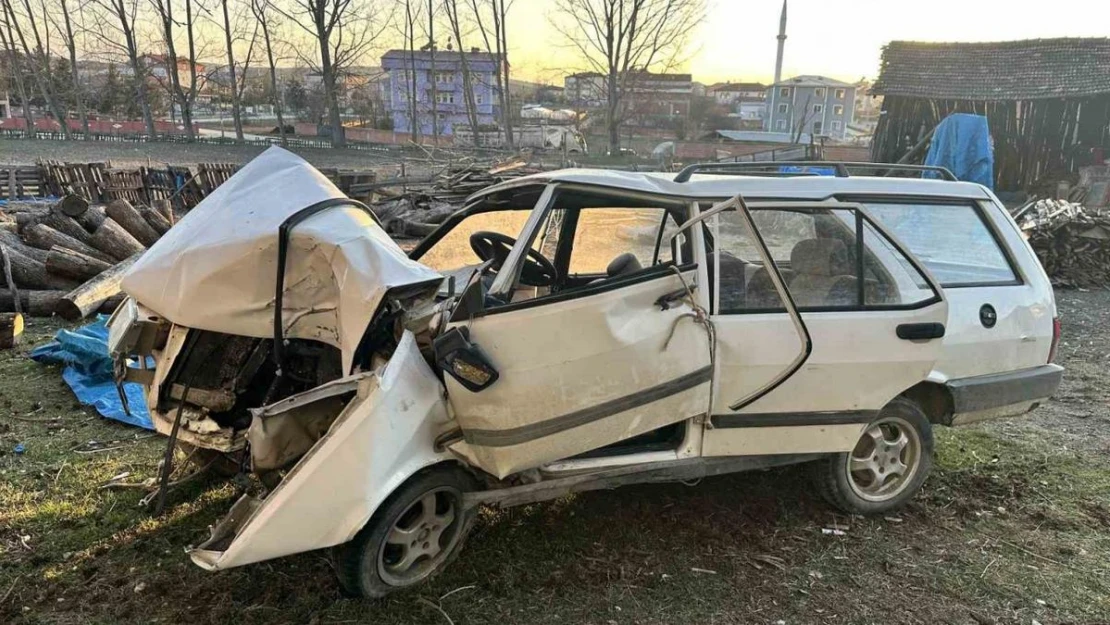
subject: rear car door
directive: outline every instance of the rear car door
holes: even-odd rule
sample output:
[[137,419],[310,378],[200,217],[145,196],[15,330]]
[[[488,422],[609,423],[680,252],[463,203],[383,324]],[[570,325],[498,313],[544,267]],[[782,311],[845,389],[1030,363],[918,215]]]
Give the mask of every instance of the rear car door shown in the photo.
[[[649,217],[620,213],[630,209],[618,198],[607,208],[589,208],[591,194],[562,194],[553,190],[536,209],[544,212],[517,241],[501,273],[511,271],[542,230],[541,223],[554,210],[570,211],[556,220],[562,223],[598,223],[596,214],[587,219],[580,214],[590,210],[610,211],[614,227],[607,230],[609,243],[564,230],[555,256],[568,258],[560,262],[560,281],[570,285],[548,295],[457,313],[450,326],[465,329],[499,376],[489,387],[474,392],[449,374],[445,378],[449,401],[464,438],[450,448],[488,472],[501,477],[631,438],[706,412],[712,373],[709,336],[687,295],[696,289],[697,260],[659,245],[663,211],[681,211],[672,222],[681,221],[687,207],[683,203],[662,205]],[[629,268],[629,263],[587,281],[582,277],[606,267],[595,258],[630,254],[639,261]],[[578,258],[569,244],[591,256]]]
[[[735,213],[721,213],[711,226],[715,282],[712,320],[716,331],[717,390],[712,409],[712,429],[706,433],[703,449],[706,455],[813,453],[851,450],[863,428],[888,401],[926,378],[940,355],[949,310],[942,291],[929,274],[899,243],[858,204],[828,203],[749,203],[752,219],[804,323],[805,335],[800,337],[783,294],[774,285],[753,241]],[[800,340],[806,355],[792,376],[781,375],[797,354]]]

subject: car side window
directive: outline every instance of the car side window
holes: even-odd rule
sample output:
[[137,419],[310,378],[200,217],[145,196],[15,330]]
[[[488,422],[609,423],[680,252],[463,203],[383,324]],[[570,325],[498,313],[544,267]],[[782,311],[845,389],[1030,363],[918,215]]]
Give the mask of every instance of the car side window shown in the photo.
[[917,203],[892,203],[866,202],[865,206],[870,214],[892,232],[920,261],[933,275],[942,287],[1015,283],[1019,280],[1008,260],[975,206],[971,204]]
[[[670,234],[677,230],[678,225],[665,208],[584,208],[579,211],[569,262],[568,273],[573,276],[592,275],[613,275],[672,261],[672,251],[668,244]],[[662,242],[656,255],[656,248],[662,226],[663,230]]]
[[491,231],[514,237],[518,237],[531,211],[531,208],[518,210],[502,210],[482,212],[468,216],[454,226],[443,238],[438,241],[419,258],[419,262],[437,271],[444,272],[455,270],[465,266],[478,264],[482,262],[470,246],[470,238],[475,232]]
[[[936,295],[920,272],[887,238],[853,209],[752,209],[752,219],[795,303],[801,311],[913,306],[933,299]],[[785,306],[738,213],[727,212],[720,215],[719,234],[720,305],[716,308],[723,314],[765,311],[785,311]]]

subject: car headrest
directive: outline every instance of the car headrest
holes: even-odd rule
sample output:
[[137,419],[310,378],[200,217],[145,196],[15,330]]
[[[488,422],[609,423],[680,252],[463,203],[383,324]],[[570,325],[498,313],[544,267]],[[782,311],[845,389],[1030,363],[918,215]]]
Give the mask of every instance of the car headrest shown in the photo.
[[797,273],[822,276],[837,276],[851,273],[846,244],[837,239],[821,238],[803,240],[795,245],[791,253],[791,269]]
[[612,260],[607,267],[606,271],[607,275],[611,277],[630,273],[638,271],[642,269],[642,265],[635,255],[631,253],[623,253]]

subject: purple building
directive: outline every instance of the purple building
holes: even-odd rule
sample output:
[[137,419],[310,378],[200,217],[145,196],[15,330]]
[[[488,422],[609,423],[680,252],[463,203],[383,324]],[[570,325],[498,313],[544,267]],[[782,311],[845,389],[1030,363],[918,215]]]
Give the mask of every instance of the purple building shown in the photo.
[[413,90],[413,72],[415,72],[416,113],[417,126],[422,135],[433,135],[433,96],[435,101],[435,122],[441,135],[452,135],[455,125],[468,126],[469,122],[464,95],[464,84],[462,68],[464,57],[470,75],[478,124],[491,126],[500,115],[499,94],[497,83],[498,55],[473,50],[464,54],[450,50],[435,50],[434,55],[434,69],[432,63],[433,51],[391,50],[381,57],[381,65],[386,77],[382,82],[382,98],[393,121],[394,131],[410,133],[413,129],[412,112],[409,97]]

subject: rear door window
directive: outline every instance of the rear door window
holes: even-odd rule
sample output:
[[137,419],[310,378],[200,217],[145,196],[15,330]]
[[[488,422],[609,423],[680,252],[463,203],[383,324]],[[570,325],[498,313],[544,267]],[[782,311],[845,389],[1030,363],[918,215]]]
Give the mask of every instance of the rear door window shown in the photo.
[[903,243],[935,277],[942,287],[950,287],[1018,283],[1018,278],[998,242],[988,227],[977,207],[971,204],[913,203],[887,203],[865,202],[867,210]]
[[[859,310],[914,308],[935,300],[936,295],[925,278],[896,246],[851,206],[839,207],[771,208],[752,206],[752,219],[798,308],[803,311],[848,309]],[[720,248],[719,314],[786,310],[768,272],[756,252],[756,244],[744,228],[738,212],[720,213],[717,236]]]

